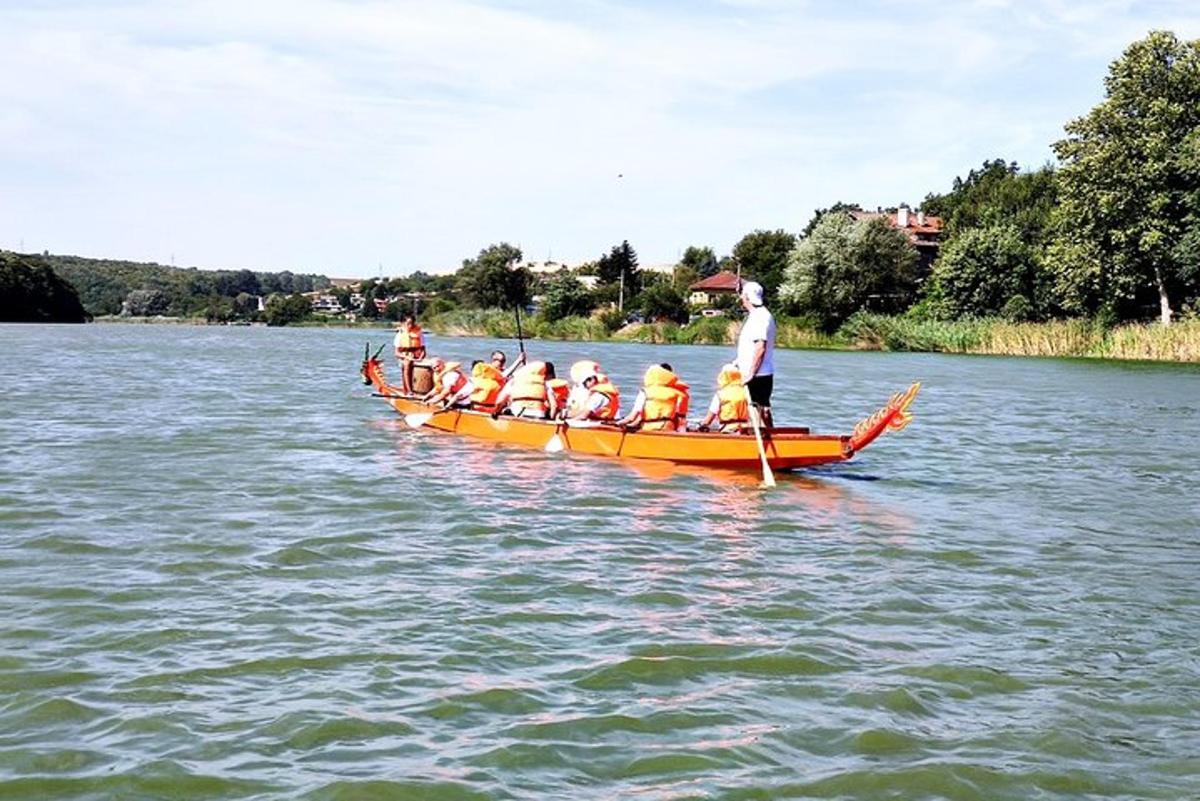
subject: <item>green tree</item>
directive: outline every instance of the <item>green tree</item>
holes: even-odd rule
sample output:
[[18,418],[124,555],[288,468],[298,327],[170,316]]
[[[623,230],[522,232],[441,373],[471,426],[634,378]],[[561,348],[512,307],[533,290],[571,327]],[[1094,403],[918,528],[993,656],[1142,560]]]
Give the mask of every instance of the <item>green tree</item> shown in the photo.
[[236,271],[218,271],[216,282],[218,292],[223,295],[233,297],[242,292],[257,295],[263,292],[257,275],[252,271],[244,269]]
[[841,201],[837,201],[831,207],[815,210],[812,216],[801,233],[800,238],[806,238],[811,234],[820,220],[829,213],[839,212],[862,211],[862,207],[856,203],[848,203]]
[[1085,116],[1066,124],[1067,137],[1053,145],[1062,165],[1059,174],[1060,204],[1055,214],[1057,231],[1049,259],[1063,303],[1070,311],[1093,312],[1108,308],[1120,318],[1137,317],[1140,306],[1157,298],[1160,321],[1168,325],[1174,312],[1172,298],[1196,289],[1188,284],[1192,266],[1180,263],[1190,231],[1191,200],[1200,184],[1187,167],[1189,142],[1200,124],[1200,40],[1181,42],[1173,33],[1157,31],[1132,44],[1108,71],[1105,99]]
[[774,305],[790,255],[796,244],[796,236],[781,230],[757,230],[744,236],[733,248],[732,255],[735,262],[740,265],[742,277],[748,280],[752,279],[763,285],[767,304]]
[[141,317],[164,315],[168,312],[171,304],[171,299],[166,293],[158,289],[137,289],[128,293],[123,305],[122,314],[130,316]]
[[566,271],[560,271],[546,285],[539,312],[544,319],[551,321],[574,315],[588,315],[593,307],[593,300],[591,295],[578,278]]
[[641,272],[638,266],[638,256],[627,240],[618,245],[613,247],[609,253],[602,256],[598,261],[596,267],[599,283],[606,285],[616,285],[620,283],[623,276],[624,284],[624,297],[630,298],[641,292]]
[[692,281],[712,276],[718,272],[718,260],[712,248],[708,247],[689,246],[685,250],[680,260],[678,267],[684,269],[688,269],[694,272],[698,277]]
[[1185,181],[1193,189],[1185,195],[1184,233],[1175,249],[1175,260],[1180,268],[1180,277],[1184,280],[1186,300],[1194,310],[1200,303],[1200,128],[1188,136],[1180,155],[1179,164],[1181,172],[1186,176]]
[[934,270],[930,294],[938,300],[939,311],[942,316],[953,318],[1003,314],[1007,308],[1011,316],[1019,308],[1022,316],[1035,313],[1042,302],[1040,266],[1035,249],[1023,240],[1021,231],[1013,224],[971,228],[947,244],[943,249]]
[[75,288],[60,276],[40,257],[4,252],[0,252],[0,322],[49,322],[76,323],[85,322],[88,318]]
[[1012,225],[1019,233],[1022,241],[1034,245],[1044,244],[1048,238],[1052,211],[1057,202],[1056,173],[1050,165],[1030,172],[1022,172],[1017,163],[995,159],[983,162],[982,168],[970,170],[966,178],[955,177],[950,193],[927,195],[922,205],[923,210],[942,219],[947,243],[965,231],[982,226]]
[[232,307],[233,314],[238,317],[244,319],[252,319],[258,316],[258,296],[252,295],[248,293],[239,293],[233,302]]
[[781,300],[802,312],[813,315],[826,330],[834,330],[852,314],[862,308],[892,314],[909,306],[915,295],[917,254],[904,234],[890,227],[884,219],[876,217],[855,222],[847,213],[840,211],[826,214],[792,252],[779,293]]
[[466,304],[482,308],[525,306],[529,301],[533,279],[529,269],[515,266],[522,260],[522,251],[505,242],[482,249],[474,259],[465,260],[457,274],[456,291]]
[[269,326],[283,326],[306,319],[311,313],[311,303],[307,297],[297,294],[286,296],[277,294],[270,297],[265,305],[264,319]]
[[638,305],[644,317],[648,321],[668,320],[680,323],[686,323],[689,315],[686,303],[682,295],[668,282],[661,281],[655,283],[643,291],[638,298]]

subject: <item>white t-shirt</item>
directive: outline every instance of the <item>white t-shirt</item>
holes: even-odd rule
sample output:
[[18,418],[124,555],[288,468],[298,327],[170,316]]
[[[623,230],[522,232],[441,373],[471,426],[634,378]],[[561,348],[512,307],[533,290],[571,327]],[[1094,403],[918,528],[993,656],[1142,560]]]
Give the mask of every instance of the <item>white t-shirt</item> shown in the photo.
[[776,334],[776,326],[773,316],[764,306],[756,306],[749,312],[742,326],[739,336],[737,348],[737,365],[746,381],[753,377],[749,373],[754,357],[754,342],[763,340],[766,346],[763,359],[756,374],[757,376],[774,375],[773,358],[774,345]]
[[639,390],[633,402],[629,415],[643,413],[646,400],[646,395],[644,390]]
[[[469,398],[474,389],[474,384],[470,378],[467,376],[462,387],[457,393],[450,394],[447,399],[450,405],[460,405],[469,402]],[[464,375],[458,370],[453,370],[444,374],[442,380],[444,386],[452,386],[457,382],[460,375]]]

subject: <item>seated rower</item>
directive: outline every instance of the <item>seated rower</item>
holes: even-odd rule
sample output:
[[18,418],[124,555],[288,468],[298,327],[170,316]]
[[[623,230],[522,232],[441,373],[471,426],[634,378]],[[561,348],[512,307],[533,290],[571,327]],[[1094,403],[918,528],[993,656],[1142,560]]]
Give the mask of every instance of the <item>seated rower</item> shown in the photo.
[[569,381],[556,377],[553,363],[547,362],[546,385],[548,396],[549,412],[548,416],[553,419],[560,419],[566,416],[570,389]]
[[617,418],[619,410],[619,393],[607,376],[600,372],[599,364],[592,361],[581,361],[572,366],[571,374],[577,385],[571,390],[570,406],[567,417],[574,419],[582,419],[612,421]]
[[434,388],[422,398],[422,402],[433,405],[440,404],[446,407],[453,406],[464,406],[468,405],[473,386],[463,371],[460,362],[445,362],[439,358],[435,358],[433,363],[434,377]]
[[490,359],[492,365],[502,372],[504,379],[507,380],[511,378],[517,369],[526,363],[527,359],[525,352],[523,350],[515,362],[506,369],[506,355],[501,351],[497,350],[492,352]]
[[497,399],[505,385],[505,377],[495,364],[477,361],[473,364],[471,378],[472,390],[469,396],[470,405],[472,409],[490,414],[498,411]]
[[727,364],[722,366],[717,379],[718,388],[712,399],[706,415],[700,424],[700,430],[709,430],[713,423],[717,423],[717,430],[726,433],[741,433],[749,423],[749,411],[741,373],[736,364]]
[[644,375],[643,386],[636,396],[632,409],[625,417],[618,421],[618,425],[649,431],[673,431],[686,429],[688,408],[690,400],[689,387],[673,371],[669,364],[665,363],[649,367]]
[[553,364],[535,360],[519,368],[500,392],[496,402],[497,412],[506,408],[516,417],[543,419],[550,415],[553,400],[547,386],[547,376],[554,377]]

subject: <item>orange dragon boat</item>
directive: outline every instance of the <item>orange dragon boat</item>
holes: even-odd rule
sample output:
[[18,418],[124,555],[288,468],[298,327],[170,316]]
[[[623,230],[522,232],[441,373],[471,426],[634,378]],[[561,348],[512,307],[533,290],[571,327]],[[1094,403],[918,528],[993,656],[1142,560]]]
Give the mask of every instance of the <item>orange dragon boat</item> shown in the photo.
[[[754,434],[737,434],[691,431],[637,431],[591,421],[573,420],[545,420],[492,415],[466,409],[431,406],[386,381],[378,352],[372,357],[367,350],[361,368],[362,380],[410,423],[452,433],[552,451],[563,450],[587,454],[638,459],[664,460],[684,464],[746,470],[759,469],[762,457]],[[887,404],[857,424],[850,435],[813,435],[807,427],[778,427],[762,430],[762,447],[771,470],[800,468],[848,460],[887,431],[901,431],[912,419],[908,409],[921,385],[915,382],[906,391],[894,394]]]

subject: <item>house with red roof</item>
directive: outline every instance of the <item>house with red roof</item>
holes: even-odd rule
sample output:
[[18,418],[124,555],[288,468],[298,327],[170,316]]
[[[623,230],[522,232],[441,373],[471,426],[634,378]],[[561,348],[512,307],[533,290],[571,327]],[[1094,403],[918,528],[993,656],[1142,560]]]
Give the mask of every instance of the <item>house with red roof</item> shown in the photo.
[[850,215],[856,220],[870,219],[878,217],[884,218],[891,227],[904,233],[917,251],[919,256],[919,264],[922,274],[926,274],[932,269],[932,265],[938,254],[943,233],[943,220],[939,217],[928,215],[921,211],[914,212],[904,205],[893,211],[849,211]]
[[740,290],[740,279],[736,274],[727,270],[723,270],[709,277],[696,282],[689,286],[689,303],[693,305],[708,305],[713,303],[718,296],[725,295],[736,295]]

